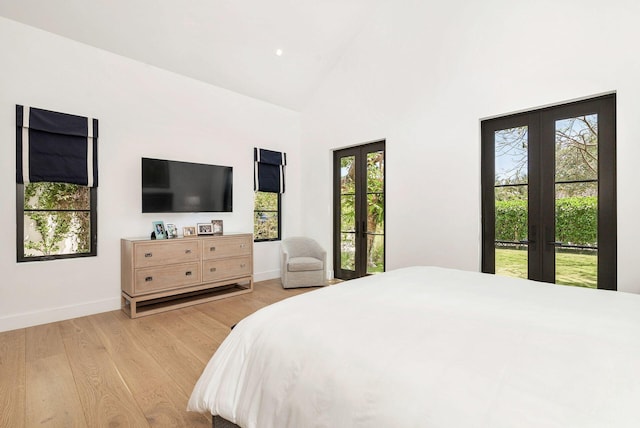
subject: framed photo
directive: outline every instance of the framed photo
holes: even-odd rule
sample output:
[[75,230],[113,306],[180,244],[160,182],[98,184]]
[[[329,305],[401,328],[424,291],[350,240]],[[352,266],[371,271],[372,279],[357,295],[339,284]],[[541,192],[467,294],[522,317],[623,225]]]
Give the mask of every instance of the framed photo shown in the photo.
[[151,224],[153,224],[153,230],[155,234],[156,239],[165,239],[166,237],[166,232],[165,228],[164,223],[163,221],[155,221]]
[[197,226],[197,234],[200,235],[212,235],[213,233],[213,228],[211,223],[198,223]]
[[212,230],[214,235],[223,235],[223,220],[212,220]]
[[177,229],[175,225],[176,224],[166,224],[166,236],[168,239],[177,238],[178,236]]
[[196,234],[196,229],[194,226],[190,226],[188,227],[183,227],[183,236],[195,236]]

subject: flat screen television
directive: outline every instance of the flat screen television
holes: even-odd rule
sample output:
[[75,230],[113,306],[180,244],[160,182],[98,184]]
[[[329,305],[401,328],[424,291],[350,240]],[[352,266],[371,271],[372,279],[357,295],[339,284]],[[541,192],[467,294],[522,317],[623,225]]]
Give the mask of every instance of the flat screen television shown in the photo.
[[166,160],[147,158],[142,158],[142,213],[221,212],[232,212],[233,174],[233,167]]

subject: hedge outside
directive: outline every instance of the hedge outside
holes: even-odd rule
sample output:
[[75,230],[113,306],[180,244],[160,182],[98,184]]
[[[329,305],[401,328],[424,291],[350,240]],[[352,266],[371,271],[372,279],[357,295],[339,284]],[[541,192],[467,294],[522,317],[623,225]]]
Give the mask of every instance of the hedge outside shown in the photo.
[[[578,245],[597,245],[597,197],[570,197],[556,200],[556,240],[564,243]],[[527,238],[527,200],[515,199],[495,202],[496,230],[496,240],[503,241],[519,241]]]

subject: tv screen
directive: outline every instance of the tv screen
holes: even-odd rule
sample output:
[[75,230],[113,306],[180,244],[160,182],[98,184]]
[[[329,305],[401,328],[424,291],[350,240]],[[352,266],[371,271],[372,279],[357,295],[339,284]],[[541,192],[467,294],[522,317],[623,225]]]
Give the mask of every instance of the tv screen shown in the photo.
[[223,166],[165,160],[146,158],[142,158],[142,213],[194,212],[232,212],[232,185],[233,167]]

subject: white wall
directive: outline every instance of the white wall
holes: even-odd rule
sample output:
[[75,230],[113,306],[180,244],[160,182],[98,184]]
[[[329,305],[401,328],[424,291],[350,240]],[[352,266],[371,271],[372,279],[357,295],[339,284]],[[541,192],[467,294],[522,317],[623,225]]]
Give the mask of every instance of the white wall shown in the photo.
[[387,270],[415,264],[438,265],[469,270],[480,270],[480,119],[613,91],[617,91],[618,261],[618,290],[640,292],[640,271],[636,268],[640,233],[636,220],[640,207],[640,169],[637,165],[640,154],[638,126],[640,115],[640,59],[633,47],[640,38],[640,5],[634,1],[615,0],[604,2],[591,0],[571,1],[533,0],[529,1],[491,0],[480,2],[456,0],[448,2],[408,1],[381,6],[303,112],[302,125],[305,170],[311,173],[303,177],[306,232],[320,238],[324,246],[331,249],[331,150],[386,138],[387,170]]
[[[412,0],[380,6],[302,114],[302,132],[299,114],[182,77],[0,18],[0,183],[0,218],[5,230],[0,245],[0,331],[119,308],[119,237],[147,235],[154,219],[175,223],[180,227],[215,218],[223,219],[225,231],[252,230],[252,146],[287,151],[289,163],[283,226],[284,235],[306,234],[317,238],[327,249],[331,249],[331,154],[334,149],[381,139],[387,140],[387,269],[423,263],[478,271],[480,259],[480,119],[611,91],[617,91],[618,193],[618,289],[640,293],[640,274],[636,269],[636,243],[640,237],[635,221],[640,205],[636,183],[640,182],[640,144],[636,126],[640,112],[640,57],[634,53],[634,44],[640,37],[640,5],[631,0],[529,1],[488,0],[483,2],[455,0],[440,4]],[[15,103],[98,118],[100,122],[99,159],[100,172],[98,257],[22,264],[15,263]],[[233,214],[140,215],[140,157],[144,156],[229,165],[234,167],[234,210]],[[278,243],[261,243],[254,246],[256,279],[278,276]]]
[[[4,231],[0,243],[0,331],[120,308],[120,237],[145,236],[151,232],[151,221],[161,220],[181,227],[222,218],[225,232],[253,232],[253,146],[288,152],[287,189],[283,204],[287,207],[284,215],[285,233],[296,234],[300,228],[300,119],[297,113],[170,73],[4,19],[0,17],[0,142],[0,221]],[[25,263],[16,263],[15,158],[15,104],[26,105],[68,113],[99,118],[98,257]],[[234,213],[212,214],[141,214],[140,160],[142,156],[234,166]],[[259,243],[254,246],[256,280],[279,277],[279,243]]]

